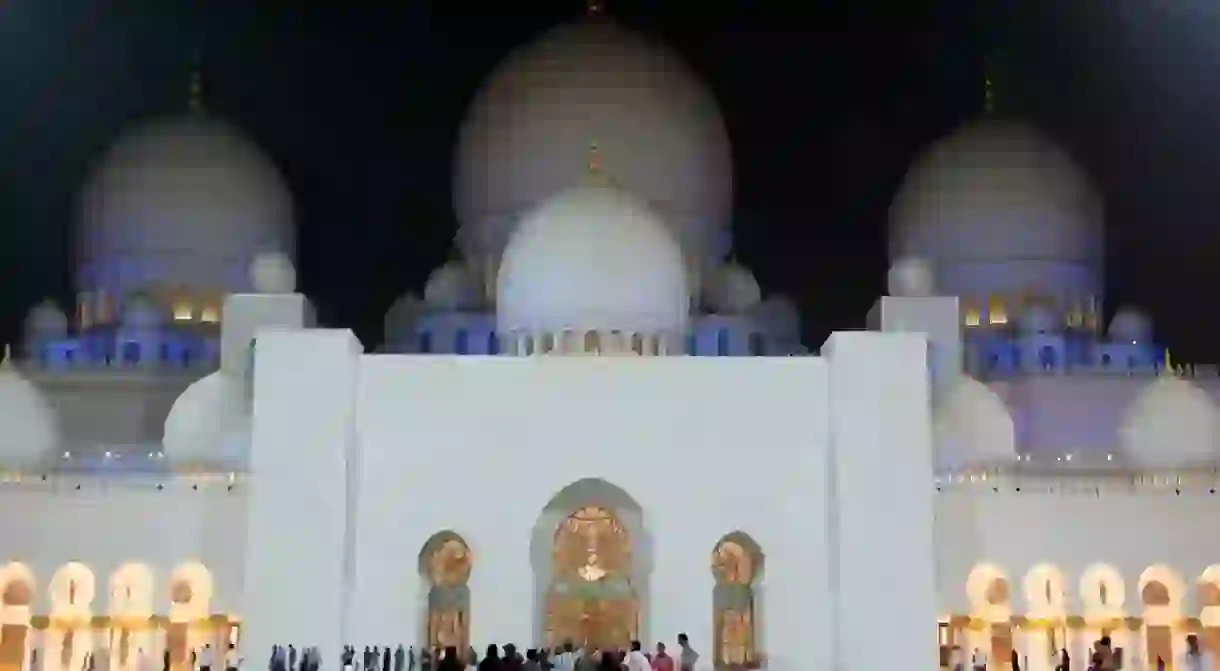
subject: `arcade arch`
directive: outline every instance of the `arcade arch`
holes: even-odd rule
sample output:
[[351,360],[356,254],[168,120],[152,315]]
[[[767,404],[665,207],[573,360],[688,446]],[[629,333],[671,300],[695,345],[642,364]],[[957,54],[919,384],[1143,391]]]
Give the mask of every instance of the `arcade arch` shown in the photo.
[[652,564],[652,542],[645,526],[641,506],[624,490],[600,478],[588,478],[574,482],[560,490],[544,507],[534,528],[531,540],[531,559],[535,580],[535,639],[551,647],[570,639],[578,645],[626,647],[632,639],[645,638],[641,626],[646,622],[648,585]]
[[473,559],[468,545],[458,533],[446,530],[435,534],[424,543],[419,556],[419,571],[422,579],[421,584],[427,585],[424,640],[428,649],[455,647],[461,651],[466,651],[470,644],[470,625],[471,603],[469,580],[473,566]]
[[1176,659],[1174,629],[1181,617],[1181,604],[1184,593],[1184,587],[1181,579],[1176,572],[1166,566],[1155,565],[1147,568],[1141,575],[1139,581],[1139,591],[1143,608],[1143,623],[1145,643],[1145,658],[1149,665],[1154,667],[1159,658],[1169,665]]
[[735,531],[721,538],[712,551],[711,566],[716,582],[713,597],[713,661],[716,668],[755,668],[760,661],[759,620],[761,614],[756,594],[763,577],[764,555],[759,545],[747,533]]

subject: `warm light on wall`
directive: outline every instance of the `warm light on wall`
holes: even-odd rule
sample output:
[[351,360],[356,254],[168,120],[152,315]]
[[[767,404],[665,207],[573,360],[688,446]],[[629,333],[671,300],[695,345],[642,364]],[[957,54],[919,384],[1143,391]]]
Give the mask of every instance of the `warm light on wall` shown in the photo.
[[970,327],[976,327],[981,325],[981,316],[979,310],[972,308],[970,308],[965,311],[964,322],[965,326]]
[[220,322],[219,312],[214,306],[206,306],[201,309],[200,320],[203,323],[213,324]]
[[989,323],[992,325],[1004,325],[1008,323],[1008,317],[1006,309],[1003,303],[998,300],[989,301],[988,312]]
[[173,317],[174,321],[191,321],[193,318],[193,311],[192,307],[189,303],[179,302],[174,305],[173,310]]

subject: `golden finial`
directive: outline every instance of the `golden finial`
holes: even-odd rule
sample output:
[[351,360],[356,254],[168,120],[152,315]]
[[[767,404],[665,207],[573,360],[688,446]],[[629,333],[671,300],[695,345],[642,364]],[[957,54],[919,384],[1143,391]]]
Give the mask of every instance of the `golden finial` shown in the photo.
[[197,66],[192,70],[190,84],[189,103],[189,107],[192,113],[203,113],[203,87],[202,76]]
[[590,174],[597,175],[602,174],[602,162],[597,141],[591,141],[589,147],[588,152],[587,169]]
[[596,17],[602,15],[604,8],[602,0],[588,0],[586,9],[588,17]]
[[1172,359],[1169,350],[1166,348],[1164,352],[1164,360],[1163,365],[1166,370],[1172,371],[1173,369]]

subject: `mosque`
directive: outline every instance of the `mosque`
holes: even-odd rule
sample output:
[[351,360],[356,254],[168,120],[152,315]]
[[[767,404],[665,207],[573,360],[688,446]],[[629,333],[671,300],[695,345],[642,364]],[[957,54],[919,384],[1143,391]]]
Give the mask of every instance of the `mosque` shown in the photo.
[[1061,647],[1080,660],[1103,632],[1124,648],[1128,669],[1176,659],[1188,631],[1220,650],[1220,499],[1215,495],[1219,378],[1213,370],[1175,365],[1153,341],[1149,317],[1128,307],[1102,325],[1103,206],[1084,173],[1037,129],[992,111],[928,148],[912,166],[891,207],[891,290],[877,301],[865,331],[836,333],[814,353],[802,348],[793,302],[765,291],[732,253],[730,143],[714,98],[672,50],[597,16],[557,28],[515,52],[491,74],[469,113],[455,154],[455,248],[418,297],[407,294],[387,309],[383,349],[369,354],[348,330],[317,328],[308,299],[295,291],[293,199],[274,166],[240,131],[197,106],[182,117],[139,124],[103,155],[81,195],[77,306],[68,312],[48,301],[29,312],[25,340],[0,368],[0,531],[8,556],[0,574],[0,668],[19,670],[38,652],[42,666],[78,670],[91,651],[126,671],[166,652],[180,670],[196,647],[235,645],[257,665],[273,643],[319,646],[328,657],[345,645],[449,645],[670,642],[681,632],[718,668],[933,668],[955,645],[1043,671]]

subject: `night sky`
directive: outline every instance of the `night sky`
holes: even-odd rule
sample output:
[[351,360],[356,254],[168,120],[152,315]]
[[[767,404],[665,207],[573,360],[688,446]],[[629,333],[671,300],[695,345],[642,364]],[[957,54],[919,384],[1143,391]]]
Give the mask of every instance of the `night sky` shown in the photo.
[[[801,307],[806,344],[816,348],[833,329],[858,328],[884,286],[886,209],[900,179],[918,149],[982,111],[985,56],[1002,63],[994,82],[999,108],[1032,121],[1076,157],[1104,194],[1108,221],[1107,310],[1128,302],[1147,308],[1176,361],[1220,362],[1220,46],[1220,13],[1211,3],[907,1],[661,3],[656,0],[605,0],[606,15],[669,42],[706,79],[723,108],[733,146],[736,175],[734,231],[738,259],[753,269],[765,291],[790,294]],[[450,191],[452,148],[464,111],[482,79],[512,48],[585,11],[582,0],[475,3],[358,2],[123,0],[0,0],[0,339],[14,343],[27,308],[48,296],[72,307],[75,199],[89,167],[126,126],[146,118],[187,112],[189,73],[201,53],[208,111],[235,123],[280,166],[298,202],[300,280],[326,325],[353,327],[370,349],[380,338],[383,313],[400,293],[421,290],[428,273],[448,257],[455,228]],[[1112,8],[1087,15],[1090,4]]]

